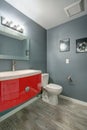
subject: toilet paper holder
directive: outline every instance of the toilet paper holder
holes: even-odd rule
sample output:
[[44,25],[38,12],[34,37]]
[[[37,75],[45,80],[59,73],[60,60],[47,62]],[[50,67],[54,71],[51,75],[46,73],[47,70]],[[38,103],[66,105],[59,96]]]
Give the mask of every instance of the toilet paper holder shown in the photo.
[[72,79],[70,74],[67,78],[69,82],[72,82]]

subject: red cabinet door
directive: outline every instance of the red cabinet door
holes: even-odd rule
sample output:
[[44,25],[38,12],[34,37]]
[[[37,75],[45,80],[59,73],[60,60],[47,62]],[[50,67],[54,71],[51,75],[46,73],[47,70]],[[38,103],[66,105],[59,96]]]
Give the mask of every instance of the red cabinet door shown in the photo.
[[40,93],[41,89],[41,74],[37,74],[39,75],[35,75],[24,78],[20,78],[19,80],[20,88],[20,99],[23,101],[27,100],[35,96],[39,93]]
[[3,111],[11,108],[21,104],[32,98],[38,94],[39,92],[40,94],[41,88],[41,74],[36,74],[38,75],[34,75],[22,78],[11,80],[1,81],[0,84],[0,112],[2,112]]
[[15,79],[13,80],[9,80],[1,81],[0,84],[0,94],[1,92],[0,97],[0,112],[1,112],[10,108],[11,108],[16,105],[17,102],[16,102],[19,97],[19,79]]

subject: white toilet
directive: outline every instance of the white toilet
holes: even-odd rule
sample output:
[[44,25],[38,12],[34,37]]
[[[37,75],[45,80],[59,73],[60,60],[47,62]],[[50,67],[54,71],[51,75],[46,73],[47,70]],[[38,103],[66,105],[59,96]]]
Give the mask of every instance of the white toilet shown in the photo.
[[62,86],[55,84],[51,84],[53,83],[48,84],[49,76],[49,74],[48,73],[44,73],[43,75],[42,73],[42,85],[43,89],[42,96],[42,100],[48,103],[53,105],[57,105],[58,103],[58,96],[62,91],[63,90]]

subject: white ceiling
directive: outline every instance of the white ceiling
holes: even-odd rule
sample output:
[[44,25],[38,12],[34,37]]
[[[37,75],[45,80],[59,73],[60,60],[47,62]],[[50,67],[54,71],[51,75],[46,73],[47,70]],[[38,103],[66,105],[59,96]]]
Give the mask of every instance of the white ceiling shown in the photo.
[[49,29],[56,26],[71,20],[84,15],[87,14],[87,0],[85,0],[85,11],[82,12],[82,13],[75,15],[71,17],[67,17],[66,13],[64,12],[64,8],[70,5],[75,2],[79,1],[80,0],[4,0],[13,6],[27,16],[43,27],[46,29]]

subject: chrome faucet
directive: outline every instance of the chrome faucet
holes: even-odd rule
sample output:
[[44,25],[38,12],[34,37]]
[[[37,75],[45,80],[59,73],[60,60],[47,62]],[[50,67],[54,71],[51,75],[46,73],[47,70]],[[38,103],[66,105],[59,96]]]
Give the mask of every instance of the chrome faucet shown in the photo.
[[15,71],[16,69],[16,61],[14,60],[12,60],[12,71]]

